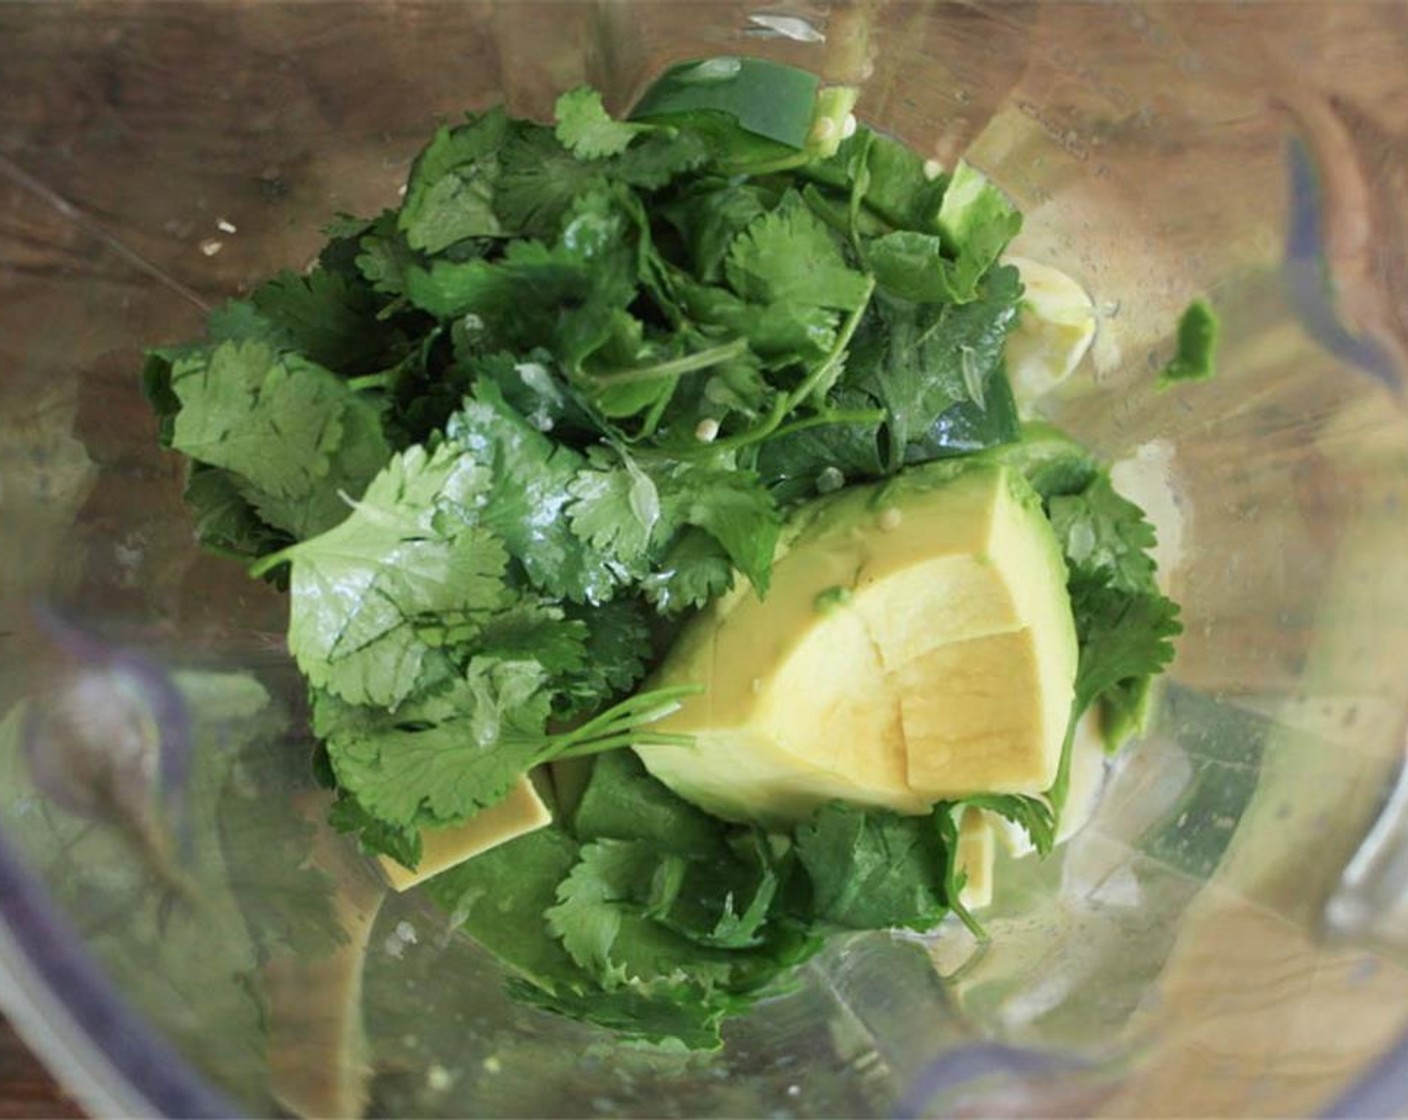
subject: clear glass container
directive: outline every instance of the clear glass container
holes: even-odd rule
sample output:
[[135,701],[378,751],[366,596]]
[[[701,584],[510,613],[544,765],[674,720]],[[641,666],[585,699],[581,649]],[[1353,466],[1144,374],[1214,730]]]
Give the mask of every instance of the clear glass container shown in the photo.
[[[0,5],[0,1000],[33,1045],[93,1111],[191,1116],[294,1106],[393,1115],[1389,1115],[1408,1100],[1408,789],[1399,788],[1408,710],[1408,425],[1403,382],[1408,194],[1408,26],[1398,5],[803,3],[761,9],[747,4],[500,2]],[[590,81],[620,107],[668,60],[731,52],[773,56],[861,86],[860,114],[947,165],[961,153],[993,175],[1027,213],[1018,251],[1069,271],[1096,296],[1101,322],[1094,352],[1048,413],[1124,468],[1165,516],[1161,556],[1188,626],[1147,736],[1116,761],[1093,821],[1051,860],[1004,863],[986,947],[947,925],[932,940],[869,935],[836,945],[807,967],[803,986],[732,1027],[719,1055],[646,1051],[510,1003],[492,961],[413,895],[389,897],[356,856],[312,826],[318,810],[299,760],[306,731],[282,643],[282,597],[195,546],[177,459],[160,451],[137,378],[143,346],[197,334],[207,307],[280,268],[305,265],[335,212],[371,213],[394,202],[411,156],[437,122],[502,99],[514,113],[546,115],[557,92]],[[1221,372],[1210,384],[1156,391],[1176,315],[1192,296],[1207,295],[1225,320]],[[148,762],[178,823],[174,851],[124,805],[138,793],[102,776],[125,754]],[[154,763],[148,747],[161,737],[190,743],[188,773]]]

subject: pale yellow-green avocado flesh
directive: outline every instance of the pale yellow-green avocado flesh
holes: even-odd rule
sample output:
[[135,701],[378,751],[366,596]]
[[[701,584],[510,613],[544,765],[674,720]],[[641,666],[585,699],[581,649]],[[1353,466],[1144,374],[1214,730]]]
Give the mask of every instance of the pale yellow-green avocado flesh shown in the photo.
[[1036,495],[1016,470],[997,464],[933,463],[881,484],[850,488],[806,507],[784,532],[766,600],[744,583],[716,601],[688,626],[660,670],[658,685],[697,683],[704,689],[654,729],[691,734],[694,745],[636,748],[650,771],[679,794],[714,814],[737,820],[787,824],[832,799],[920,814],[937,801],[983,792],[1036,793],[1049,787],[1056,774],[1073,696],[1077,649],[1061,551]]

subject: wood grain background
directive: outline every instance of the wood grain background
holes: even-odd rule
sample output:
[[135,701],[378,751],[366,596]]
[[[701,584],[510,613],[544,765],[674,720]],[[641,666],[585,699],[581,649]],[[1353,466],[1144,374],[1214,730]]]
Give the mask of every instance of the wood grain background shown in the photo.
[[19,1039],[7,1022],[0,1018],[0,1120],[64,1120],[81,1117],[85,1114],[48,1074]]

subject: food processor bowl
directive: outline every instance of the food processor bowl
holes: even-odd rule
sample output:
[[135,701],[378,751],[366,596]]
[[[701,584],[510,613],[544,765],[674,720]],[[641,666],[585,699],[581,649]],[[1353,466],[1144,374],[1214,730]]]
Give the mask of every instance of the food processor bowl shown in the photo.
[[[1408,788],[1402,776],[1408,666],[1408,415],[1404,394],[1408,29],[1395,5],[839,3],[512,2],[161,5],[118,1],[0,6],[0,1005],[92,1112],[194,1116],[293,1109],[385,1115],[1387,1115],[1408,1100]],[[143,347],[198,335],[206,309],[279,269],[305,267],[332,216],[394,206],[411,157],[437,123],[501,100],[516,114],[547,116],[558,92],[591,82],[619,109],[667,62],[733,52],[773,57],[861,87],[860,115],[947,166],[961,155],[989,173],[1026,213],[1016,252],[1067,271],[1096,299],[1099,334],[1084,365],[1040,411],[1097,450],[1159,525],[1162,578],[1184,606],[1185,634],[1144,736],[1114,759],[1090,823],[1050,859],[1002,860],[984,943],[954,923],[925,938],[871,934],[840,940],[804,968],[796,989],[729,1026],[718,1054],[643,1048],[513,1003],[496,964],[415,893],[390,896],[360,856],[324,828],[279,592],[197,546],[178,459],[162,451],[138,381]],[[1218,375],[1206,384],[1158,387],[1180,310],[1201,295],[1224,321]]]

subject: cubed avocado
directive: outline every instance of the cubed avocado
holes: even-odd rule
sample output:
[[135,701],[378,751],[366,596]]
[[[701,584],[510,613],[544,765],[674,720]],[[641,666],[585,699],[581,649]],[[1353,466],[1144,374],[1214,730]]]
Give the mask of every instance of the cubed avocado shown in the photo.
[[389,883],[397,892],[402,892],[477,855],[550,823],[553,817],[530,777],[525,775],[516,782],[502,799],[461,824],[422,831],[422,858],[416,870],[408,869],[386,855],[378,858]]
[[693,745],[637,748],[649,771],[683,797],[723,817],[777,825],[796,821],[831,799],[918,814],[939,801],[979,792],[1032,793],[1047,789],[1055,775],[1072,700],[1077,650],[1062,554],[1036,494],[1017,470],[1006,464],[946,462],[921,466],[884,483],[845,490],[806,506],[786,529],[766,600],[742,583],[692,621],[663,665],[657,684],[700,683],[704,689],[656,728],[693,735]]

